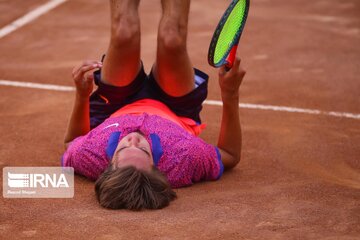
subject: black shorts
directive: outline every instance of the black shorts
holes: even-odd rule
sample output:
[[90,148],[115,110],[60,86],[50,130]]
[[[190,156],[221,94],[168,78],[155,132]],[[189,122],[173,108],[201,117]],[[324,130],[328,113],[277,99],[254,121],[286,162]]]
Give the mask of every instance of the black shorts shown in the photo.
[[163,103],[167,106],[178,116],[191,118],[198,123],[201,123],[199,114],[202,109],[202,102],[206,99],[207,95],[208,75],[198,69],[194,69],[195,73],[195,78],[194,80],[195,88],[192,92],[180,97],[174,97],[169,95],[163,91],[154,78],[152,72],[147,76],[143,67],[142,67],[135,79],[129,85],[122,87],[107,85],[101,81],[101,71],[99,70],[94,72],[95,83],[98,87],[96,91],[94,91],[90,97],[90,123],[91,129],[94,128],[100,124],[112,114],[124,106],[139,100],[147,98],[157,100]]

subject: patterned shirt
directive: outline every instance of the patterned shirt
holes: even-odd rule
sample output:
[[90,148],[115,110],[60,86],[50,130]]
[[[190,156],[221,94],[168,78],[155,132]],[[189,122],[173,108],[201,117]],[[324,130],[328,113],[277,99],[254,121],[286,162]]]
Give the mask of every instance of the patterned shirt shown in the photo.
[[83,175],[93,180],[97,179],[109,164],[113,153],[119,141],[128,134],[132,132],[138,131],[143,134],[150,144],[154,161],[154,165],[166,176],[171,186],[175,188],[187,186],[191,185],[196,182],[208,180],[216,180],[220,178],[224,169],[218,149],[212,145],[206,143],[200,138],[193,135],[174,122],[162,117],[145,113],[139,114],[126,114],[109,118],[85,135],[77,138],[72,142],[62,157],[62,166],[69,166],[74,168],[76,173]]

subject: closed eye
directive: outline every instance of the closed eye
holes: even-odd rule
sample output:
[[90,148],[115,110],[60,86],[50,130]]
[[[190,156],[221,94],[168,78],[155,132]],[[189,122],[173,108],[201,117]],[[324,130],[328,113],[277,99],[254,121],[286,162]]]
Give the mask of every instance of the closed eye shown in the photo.
[[[145,149],[147,148],[141,147],[135,147],[137,148],[144,152],[145,153],[150,157],[151,157],[150,153]],[[123,150],[129,147],[126,146],[121,148],[116,152],[119,153]]]

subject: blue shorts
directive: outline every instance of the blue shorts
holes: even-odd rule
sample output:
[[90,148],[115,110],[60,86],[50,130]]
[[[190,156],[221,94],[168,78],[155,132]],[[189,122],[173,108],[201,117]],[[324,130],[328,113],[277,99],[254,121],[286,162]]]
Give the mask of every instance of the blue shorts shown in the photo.
[[198,69],[194,69],[195,73],[195,80],[194,78],[195,89],[186,95],[179,97],[174,97],[169,95],[161,89],[154,77],[152,71],[148,76],[145,72],[143,66],[135,78],[129,85],[122,87],[113,86],[105,84],[101,80],[101,70],[95,71],[94,74],[95,83],[98,87],[96,91],[94,91],[90,97],[90,123],[91,129],[94,128],[100,124],[112,114],[126,105],[145,98],[157,100],[165,104],[178,116],[191,118],[198,123],[201,123],[199,114],[202,109],[202,102],[206,99],[207,95],[208,75]]

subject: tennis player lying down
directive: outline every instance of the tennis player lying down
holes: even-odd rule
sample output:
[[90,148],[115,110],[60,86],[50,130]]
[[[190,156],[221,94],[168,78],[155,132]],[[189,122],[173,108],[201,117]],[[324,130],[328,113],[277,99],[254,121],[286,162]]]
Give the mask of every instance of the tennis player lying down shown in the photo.
[[[134,210],[164,208],[177,196],[172,189],[191,185],[196,182],[207,180],[216,180],[220,178],[224,169],[231,169],[239,163],[241,152],[241,134],[238,105],[239,98],[238,91],[245,72],[240,67],[240,59],[236,60],[233,68],[227,73],[223,67],[219,72],[219,80],[223,105],[221,127],[217,147],[208,144],[197,136],[205,126],[201,124],[199,114],[202,108],[202,102],[206,99],[208,75],[192,67],[186,48],[187,28],[190,0],[162,0],[162,17],[159,23],[156,60],[150,74],[146,76],[140,57],[140,22],[138,12],[139,0],[111,0],[111,40],[104,62],[86,61],[72,72],[76,88],[76,98],[65,139],[66,151],[62,158],[62,166],[72,166],[77,173],[96,181],[95,188],[97,198],[101,206],[114,209],[122,208]],[[93,80],[98,87],[92,94]]]

